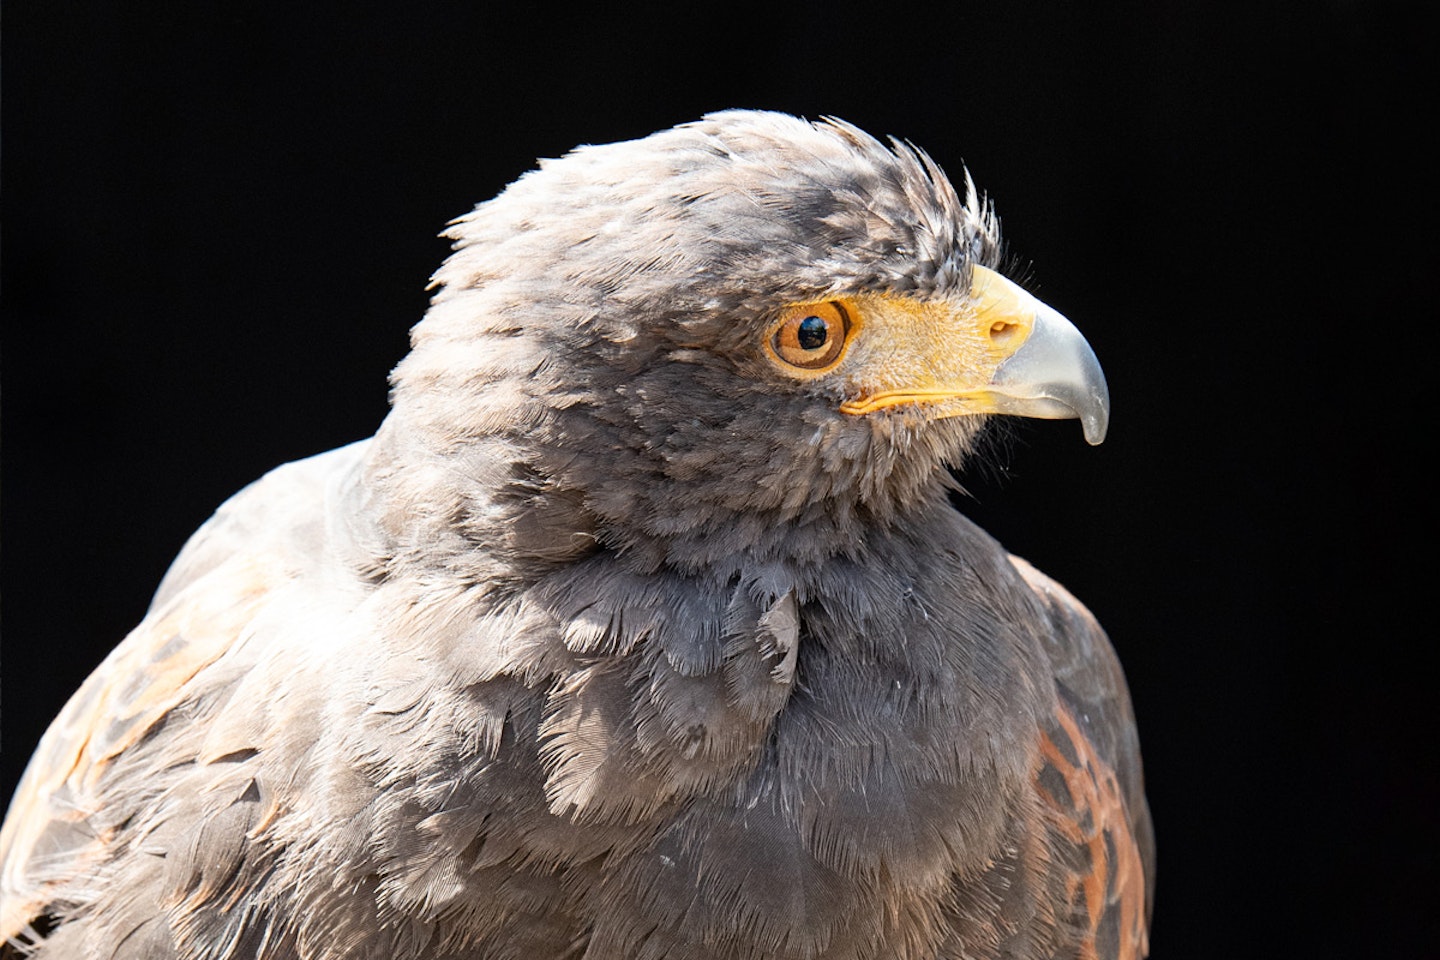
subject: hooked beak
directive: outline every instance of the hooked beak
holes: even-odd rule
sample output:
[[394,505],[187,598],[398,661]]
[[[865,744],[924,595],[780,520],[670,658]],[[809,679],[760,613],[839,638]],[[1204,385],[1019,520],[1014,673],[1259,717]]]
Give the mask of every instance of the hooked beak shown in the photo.
[[1065,317],[1005,277],[986,268],[975,265],[970,295],[963,304],[921,303],[902,298],[884,297],[867,303],[866,345],[856,344],[854,363],[863,385],[859,394],[841,405],[840,411],[858,416],[901,405],[914,405],[932,418],[990,413],[1050,419],[1080,419],[1087,442],[1098,445],[1108,432],[1109,396],[1104,374],[1089,344]]

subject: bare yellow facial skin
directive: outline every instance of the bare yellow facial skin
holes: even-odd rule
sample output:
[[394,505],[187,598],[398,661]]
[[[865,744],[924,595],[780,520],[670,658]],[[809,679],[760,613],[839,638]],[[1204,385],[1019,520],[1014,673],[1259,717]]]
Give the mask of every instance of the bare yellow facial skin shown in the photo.
[[866,296],[857,305],[866,319],[870,336],[852,347],[854,396],[841,405],[841,411],[855,416],[902,405],[924,404],[931,417],[995,411],[988,399],[988,384],[995,370],[1024,340],[1029,328],[1025,321],[1012,317],[1001,319],[991,311],[982,311],[947,303],[926,302],[882,296]]

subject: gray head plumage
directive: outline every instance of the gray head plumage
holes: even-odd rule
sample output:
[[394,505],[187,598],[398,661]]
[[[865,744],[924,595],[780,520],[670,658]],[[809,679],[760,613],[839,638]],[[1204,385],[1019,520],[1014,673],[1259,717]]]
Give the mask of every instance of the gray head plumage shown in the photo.
[[[413,353],[396,369],[391,438],[403,429],[431,453],[412,462],[444,463],[476,477],[485,505],[452,503],[439,513],[514,518],[557,500],[567,504],[567,518],[643,562],[709,563],[738,549],[815,558],[853,547],[861,518],[887,515],[946,480],[940,462],[963,455],[978,428],[978,419],[854,418],[835,412],[844,384],[787,380],[765,366],[758,341],[782,304],[873,290],[924,298],[954,296],[968,285],[971,264],[993,265],[999,254],[997,222],[968,179],[963,198],[926,154],[902,143],[885,144],[839,120],[813,123],[775,113],[727,111],[636,141],[581,148],[536,169],[450,226],[455,252],[436,274],[434,305],[413,333]],[[491,483],[497,470],[508,474],[511,503],[496,505]]]

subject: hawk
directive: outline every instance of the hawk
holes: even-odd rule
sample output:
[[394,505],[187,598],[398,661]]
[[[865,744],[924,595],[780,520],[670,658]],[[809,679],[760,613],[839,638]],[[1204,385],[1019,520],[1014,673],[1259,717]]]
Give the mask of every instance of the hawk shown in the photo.
[[520,958],[759,960],[1138,958],[1146,955],[1153,852],[1136,731],[1122,671],[1101,627],[1070,594],[969,522],[948,498],[989,416],[1077,417],[1092,444],[1104,438],[1110,401],[1098,361],[1073,325],[1000,273],[997,219],[967,178],[958,191],[926,153],[839,122],[730,110],[631,142],[582,147],[531,172],[448,228],[455,250],[434,277],[434,299],[393,376],[392,410],[373,438],[275,470],[228,501],[184,546],[142,622],[77,692],[40,743],[3,824],[0,927],[11,956],[198,960]]

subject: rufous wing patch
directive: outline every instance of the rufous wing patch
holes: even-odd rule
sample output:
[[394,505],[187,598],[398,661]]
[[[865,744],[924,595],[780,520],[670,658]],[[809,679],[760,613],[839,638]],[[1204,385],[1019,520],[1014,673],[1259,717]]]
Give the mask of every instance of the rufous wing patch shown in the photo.
[[1138,960],[1148,954],[1145,874],[1129,814],[1115,772],[1098,754],[1070,709],[1058,707],[1052,727],[1042,732],[1034,783],[1048,813],[1056,871],[1061,871],[1065,896],[1080,932],[1080,960]]

